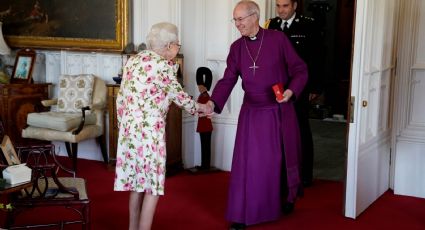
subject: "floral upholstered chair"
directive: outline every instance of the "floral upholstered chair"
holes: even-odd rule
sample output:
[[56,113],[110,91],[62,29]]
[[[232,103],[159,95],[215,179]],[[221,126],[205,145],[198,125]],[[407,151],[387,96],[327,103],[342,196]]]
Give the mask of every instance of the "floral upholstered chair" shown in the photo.
[[56,105],[56,109],[47,112],[33,113],[29,113],[27,119],[27,126],[22,132],[22,137],[50,141],[61,141],[65,142],[68,156],[72,159],[72,169],[68,170],[72,172],[77,172],[78,143],[85,140],[95,138],[100,146],[105,163],[108,161],[107,156],[104,133],[105,129],[104,112],[106,104],[107,90],[105,82],[98,77],[90,74],[84,75],[62,75],[59,80],[58,90],[59,90],[57,99],[46,100],[42,101],[43,106],[51,106]]

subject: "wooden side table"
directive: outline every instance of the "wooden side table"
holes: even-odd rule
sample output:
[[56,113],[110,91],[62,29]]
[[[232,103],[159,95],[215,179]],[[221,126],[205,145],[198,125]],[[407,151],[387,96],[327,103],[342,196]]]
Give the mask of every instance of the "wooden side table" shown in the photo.
[[48,99],[50,83],[35,83],[33,84],[0,84],[0,116],[3,122],[5,134],[9,136],[14,145],[23,145],[28,144],[28,140],[21,137],[22,128],[26,127],[27,114],[36,111],[40,107],[41,109],[41,100]]
[[7,183],[1,186],[0,187],[0,195],[7,195],[16,192],[23,190],[21,189],[30,188],[28,187],[32,186],[32,182],[24,182],[26,183],[21,183],[13,185]]
[[118,132],[117,120],[116,109],[116,98],[119,91],[120,85],[118,84],[107,84],[108,92],[108,105],[107,110],[108,110],[109,138],[109,158],[108,156],[110,166],[114,166],[116,161],[116,152],[117,148]]

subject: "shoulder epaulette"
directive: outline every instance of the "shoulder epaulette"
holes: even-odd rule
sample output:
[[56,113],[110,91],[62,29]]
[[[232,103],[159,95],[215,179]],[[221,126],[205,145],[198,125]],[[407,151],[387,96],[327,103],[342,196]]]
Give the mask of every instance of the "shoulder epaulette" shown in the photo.
[[268,19],[264,24],[264,28],[266,28],[266,30],[269,26],[272,19]]

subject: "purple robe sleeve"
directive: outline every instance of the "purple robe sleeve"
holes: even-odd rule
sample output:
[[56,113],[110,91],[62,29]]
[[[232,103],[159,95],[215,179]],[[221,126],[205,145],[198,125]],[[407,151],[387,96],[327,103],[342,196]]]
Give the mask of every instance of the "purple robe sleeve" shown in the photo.
[[308,75],[307,66],[304,61],[300,58],[287,37],[282,33],[282,46],[281,44],[283,54],[284,55],[288,73],[289,80],[288,84],[285,88],[292,90],[294,94],[292,99],[295,100],[298,98],[301,93],[306,85],[308,79]]
[[211,95],[211,99],[215,104],[214,112],[221,113],[224,106],[227,100],[231,93],[231,92],[238,80],[240,73],[237,67],[239,65],[238,62],[237,52],[234,50],[238,50],[233,43],[231,47],[229,54],[227,58],[227,66],[225,70],[223,78],[218,81]]

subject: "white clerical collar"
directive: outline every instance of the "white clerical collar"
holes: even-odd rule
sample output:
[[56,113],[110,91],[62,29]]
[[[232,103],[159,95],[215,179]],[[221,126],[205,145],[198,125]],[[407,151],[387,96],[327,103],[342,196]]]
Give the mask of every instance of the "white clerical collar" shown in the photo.
[[284,19],[283,22],[283,23],[287,22],[288,29],[290,27],[292,23],[296,16],[296,13],[294,13],[292,17],[289,19],[285,21]]
[[257,40],[257,36],[260,32],[260,28],[259,27],[257,33],[253,36],[248,36],[251,41],[253,41]]

